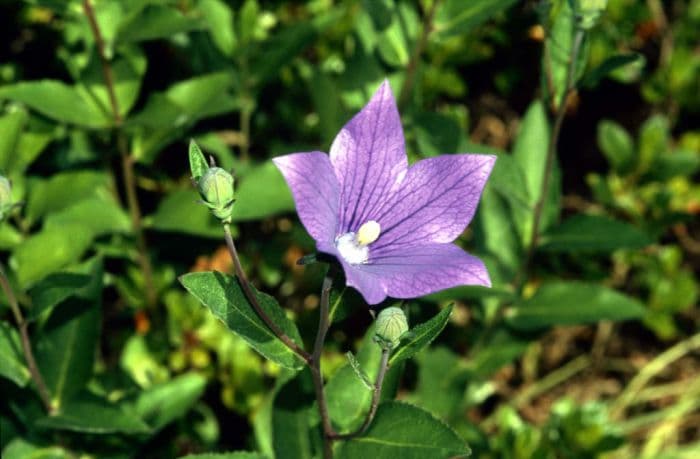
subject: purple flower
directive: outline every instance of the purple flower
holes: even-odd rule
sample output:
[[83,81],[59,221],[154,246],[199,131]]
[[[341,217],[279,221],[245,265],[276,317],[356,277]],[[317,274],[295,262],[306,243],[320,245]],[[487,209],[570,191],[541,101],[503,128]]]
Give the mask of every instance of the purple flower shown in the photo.
[[463,231],[474,215],[482,190],[495,162],[495,156],[471,154],[444,155],[419,161],[408,167],[401,121],[389,84],[385,81],[364,108],[344,126],[331,145],[330,156],[318,151],[285,155],[272,159],[284,176],[292,191],[300,219],[307,230],[316,241],[318,251],[335,256],[343,266],[348,285],[357,289],[369,304],[377,304],[389,296],[397,298],[413,298],[458,285],[475,285],[490,286],[490,279],[483,262],[452,243]]

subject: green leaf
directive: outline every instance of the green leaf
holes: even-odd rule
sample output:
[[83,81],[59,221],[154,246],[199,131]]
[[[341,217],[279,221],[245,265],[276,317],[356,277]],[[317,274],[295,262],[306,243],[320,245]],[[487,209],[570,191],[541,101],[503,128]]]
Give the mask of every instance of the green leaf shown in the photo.
[[202,28],[201,24],[193,19],[185,16],[176,8],[164,5],[152,4],[145,3],[142,8],[134,10],[119,26],[116,39],[117,43],[127,43],[164,38],[170,38],[172,35]]
[[616,122],[609,120],[603,120],[599,122],[597,129],[597,140],[599,147],[614,170],[623,173],[629,172],[634,163],[635,156],[634,141],[628,132]]
[[235,451],[237,452],[215,453],[192,454],[185,456],[183,456],[179,459],[268,459],[267,456],[263,455],[259,453],[243,451]]
[[200,0],[199,4],[199,8],[211,34],[213,42],[223,54],[227,56],[232,56],[237,44],[237,38],[234,29],[234,12],[223,0]]
[[620,248],[637,249],[645,247],[653,242],[648,235],[634,225],[602,216],[578,214],[566,220],[561,224],[550,229],[540,240],[541,250],[571,252],[576,251],[603,252],[615,250]]
[[94,434],[110,434],[115,433],[136,434],[147,433],[151,430],[140,418],[118,406],[94,396],[84,393],[63,405],[57,414],[45,417],[36,421],[36,425],[45,429],[60,430]]
[[11,261],[12,265],[16,267],[17,281],[23,289],[27,289],[46,276],[61,269],[70,264],[79,260],[91,244],[92,238],[90,234],[84,231],[80,224],[73,224],[50,230],[44,230],[37,233],[24,240],[14,251]]
[[190,140],[188,153],[191,173],[194,180],[197,181],[204,175],[209,168],[209,165],[206,160],[201,150],[194,140]]
[[28,117],[26,112],[22,110],[17,110],[0,117],[0,170],[3,175],[8,175],[12,170],[11,166],[17,153],[17,149],[23,129],[27,121]]
[[394,365],[413,356],[427,346],[442,332],[448,321],[454,305],[449,305],[432,318],[425,322],[418,325],[410,330],[411,334],[409,338],[402,340],[399,346],[393,351],[389,361],[389,365]]
[[40,80],[36,81],[27,81],[0,87],[0,100],[8,99],[23,103],[42,114],[57,121],[70,123],[89,128],[102,128],[110,125],[111,119],[92,102],[85,99],[77,89],[62,82],[54,80]]
[[414,120],[414,131],[420,152],[422,156],[434,156],[449,152],[458,151],[460,142],[463,135],[460,126],[453,117],[438,113],[433,113],[425,112],[417,115]]
[[449,421],[460,415],[464,412],[465,404],[464,396],[470,376],[469,371],[464,362],[460,357],[448,348],[441,346],[435,346],[427,349],[416,357],[417,373],[417,380],[415,392],[410,395],[409,401],[418,404],[423,408],[442,419]]
[[46,446],[43,442],[39,443],[33,443],[22,437],[18,437],[11,440],[2,451],[2,459],[70,459],[74,457],[74,453],[58,446]]
[[409,62],[420,24],[419,18],[413,6],[408,3],[401,2],[393,8],[392,20],[389,27],[382,31],[377,42],[377,49],[382,59],[388,64],[393,67],[405,67]]
[[388,402],[380,405],[369,429],[364,435],[357,437],[342,444],[337,455],[338,459],[361,459],[370,457],[374,459],[422,459],[429,458],[434,459],[462,457],[468,456],[471,452],[468,446],[452,429],[429,413],[417,407],[402,402]]
[[27,321],[32,321],[37,319],[41,315],[47,311],[52,309],[63,301],[70,297],[80,293],[91,281],[91,277],[87,275],[67,272],[62,272],[49,275],[41,281],[36,284],[29,292],[32,302],[32,307],[27,317]]
[[641,127],[639,134],[638,159],[637,170],[643,172],[647,172],[657,159],[667,154],[669,147],[669,138],[670,134],[669,121],[667,117],[663,115],[654,115],[645,121]]
[[155,213],[145,218],[143,223],[148,227],[160,231],[190,234],[196,236],[211,238],[221,238],[223,233],[221,224],[206,207],[197,201],[197,194],[192,188],[182,190],[177,190],[170,193],[161,201]]
[[49,214],[44,221],[44,231],[59,231],[64,227],[72,225],[81,226],[81,231],[93,238],[106,234],[117,233],[127,234],[132,232],[131,220],[124,210],[112,199],[106,199],[98,197],[88,197],[60,211]]
[[593,88],[599,84],[600,80],[615,72],[623,70],[628,67],[643,67],[646,61],[645,57],[641,54],[632,52],[632,53],[619,54],[611,56],[605,59],[601,64],[594,68],[583,77],[581,84],[586,87]]
[[91,275],[92,283],[85,292],[91,298],[70,298],[54,309],[48,319],[37,331],[34,347],[37,363],[50,392],[54,406],[60,409],[70,397],[81,391],[91,377],[100,333],[101,315],[102,265],[98,259],[86,264],[83,269]]
[[467,34],[484,22],[512,5],[517,0],[471,0],[467,3],[462,0],[447,0],[439,3],[435,14],[435,18],[433,26],[433,38],[442,40],[459,35]]
[[542,285],[532,297],[516,305],[506,313],[507,322],[515,328],[525,330],[533,330],[555,325],[568,325],[592,323],[602,320],[616,321],[637,319],[643,317],[645,313],[645,307],[637,299],[598,284],[570,281],[555,281]]
[[140,393],[135,403],[135,412],[156,432],[175,420],[184,416],[187,412],[200,398],[204,392],[207,381],[205,377],[196,373],[187,373],[164,383],[152,387]]
[[[240,286],[238,279],[218,272],[200,272],[182,275],[180,279],[181,284],[202,303],[233,332],[240,336],[257,351],[267,358],[274,361],[287,368],[294,369],[302,368],[304,363],[298,356],[284,345],[259,317],[248,301]],[[276,324],[296,343],[303,345],[295,324],[289,319],[273,297],[257,291],[251,285],[262,308],[271,320]]]
[[317,35],[316,29],[307,22],[299,22],[294,25],[278,31],[258,47],[250,48],[255,50],[251,57],[251,77],[253,86],[260,87],[278,75],[281,69],[291,62],[294,58],[313,42]]
[[289,459],[314,459],[314,444],[320,444],[320,432],[312,426],[309,415],[314,406],[315,395],[310,370],[305,369],[279,386],[274,397],[271,414],[271,421],[272,444],[275,457]]
[[362,368],[360,363],[351,351],[347,351],[345,355],[351,367],[359,379],[365,386],[369,390],[374,390],[374,385],[370,381],[368,376]]
[[29,183],[29,194],[26,209],[26,214],[30,222],[34,222],[49,213],[57,212],[89,197],[99,197],[107,201],[114,199],[109,187],[110,180],[106,173],[90,170],[57,173],[48,179],[31,179]]
[[0,321],[0,375],[10,380],[20,387],[24,387],[29,380],[30,374],[25,364],[21,346],[19,333],[14,328],[4,321]]
[[293,210],[294,202],[288,187],[281,174],[270,160],[260,165],[250,168],[241,178],[236,191],[237,200],[234,206],[233,217],[234,221],[244,221],[258,219]]

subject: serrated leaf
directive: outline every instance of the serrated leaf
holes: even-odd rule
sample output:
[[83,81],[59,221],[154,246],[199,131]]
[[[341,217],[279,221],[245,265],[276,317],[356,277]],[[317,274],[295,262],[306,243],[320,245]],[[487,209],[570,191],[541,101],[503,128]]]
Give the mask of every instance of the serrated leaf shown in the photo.
[[21,346],[19,333],[14,328],[4,321],[0,321],[0,375],[12,381],[20,387],[24,387],[30,378],[30,374],[25,364]]
[[578,214],[566,220],[559,225],[552,228],[540,238],[541,250],[561,252],[585,251],[592,252],[602,252],[611,251],[622,248],[637,249],[647,246],[653,242],[650,237],[634,225],[603,216]]
[[198,181],[204,175],[209,168],[209,165],[206,160],[201,150],[194,140],[190,140],[188,152],[190,168],[193,180]]
[[362,368],[360,363],[351,351],[347,351],[345,355],[348,361],[348,362],[358,378],[365,386],[369,390],[374,390],[374,385],[370,382],[369,378]]
[[45,312],[50,310],[66,299],[77,294],[90,283],[91,277],[84,274],[62,272],[49,275],[41,281],[36,284],[29,292],[32,302],[32,307],[27,316],[27,321],[32,321],[36,319]]
[[[179,279],[182,285],[204,305],[232,331],[240,336],[257,351],[267,358],[274,361],[287,368],[294,369],[299,369],[303,367],[304,363],[298,356],[283,344],[259,317],[248,301],[240,286],[238,279],[218,272],[199,272],[182,275]],[[257,291],[251,286],[256,295],[261,307],[271,319],[275,323],[294,341],[299,344],[303,344],[296,326],[286,315],[284,311],[273,297]]]
[[639,300],[602,285],[582,282],[555,281],[543,284],[532,297],[517,304],[507,312],[507,322],[515,328],[525,330],[533,330],[555,325],[568,325],[594,323],[603,320],[616,321],[638,319],[644,316],[645,312],[644,306]]
[[98,398],[89,394],[81,394],[63,405],[57,414],[45,417],[36,421],[36,425],[45,429],[60,430],[94,434],[111,434],[115,433],[136,434],[148,433],[150,429],[140,418],[126,411],[119,406]]
[[190,408],[197,402],[203,393],[207,382],[205,377],[196,373],[189,373],[177,377],[171,380],[149,388],[139,394],[134,406],[135,411],[153,430],[158,431],[171,422],[185,415]]
[[400,345],[393,351],[389,360],[389,365],[394,365],[413,356],[418,352],[427,346],[442,332],[448,321],[454,305],[449,305],[432,318],[425,322],[411,329],[409,338],[401,341]]
[[365,459],[369,457],[376,459],[423,459],[428,458],[435,459],[465,457],[471,452],[465,441],[460,438],[450,427],[427,412],[417,407],[402,402],[390,402],[380,404],[375,417],[368,431],[363,435],[342,443],[337,455],[338,459]]

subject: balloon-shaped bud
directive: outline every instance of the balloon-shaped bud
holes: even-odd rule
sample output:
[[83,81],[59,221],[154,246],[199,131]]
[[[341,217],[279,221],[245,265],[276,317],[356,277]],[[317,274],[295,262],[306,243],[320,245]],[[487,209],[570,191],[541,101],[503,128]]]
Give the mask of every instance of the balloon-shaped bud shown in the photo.
[[197,183],[198,189],[204,203],[212,212],[216,217],[220,219],[225,223],[230,223],[234,201],[234,179],[232,175],[224,169],[217,167],[210,167]]
[[389,307],[382,310],[377,317],[376,322],[376,326],[374,339],[383,349],[390,349],[396,347],[399,343],[402,337],[409,329],[407,320],[403,310],[397,307]]

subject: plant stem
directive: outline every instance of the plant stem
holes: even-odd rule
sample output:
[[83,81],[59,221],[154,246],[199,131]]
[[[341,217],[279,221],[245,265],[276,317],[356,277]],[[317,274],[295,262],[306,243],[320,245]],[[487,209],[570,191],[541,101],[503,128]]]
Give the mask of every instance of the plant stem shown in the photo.
[[34,357],[28,332],[28,325],[23,316],[15,295],[7,277],[2,263],[0,263],[0,284],[6,295],[19,329],[23,351],[31,377],[36,385],[39,395],[46,410],[50,414],[54,414],[55,409],[51,401],[49,392],[37,365]]
[[379,404],[384,379],[387,370],[390,353],[390,349],[382,349],[380,364],[373,388],[373,392],[370,409],[362,425],[356,430],[350,433],[337,435],[333,438],[347,440],[362,435],[367,431],[373,420]]
[[434,0],[425,15],[422,26],[421,34],[408,63],[406,69],[406,75],[399,94],[398,105],[401,108],[405,106],[411,93],[413,86],[416,72],[421,55],[427,43],[429,36],[433,29],[433,21],[439,0]]
[[129,154],[128,142],[121,128],[123,121],[115,91],[112,67],[106,56],[104,41],[91,4],[89,0],[83,0],[83,9],[88,21],[96,46],[101,63],[103,75],[109,98],[114,122],[114,126],[117,136],[117,145],[120,157],[127,202],[133,230],[136,236],[139,264],[144,276],[145,291],[148,308],[154,308],[157,303],[157,296],[153,280],[153,269],[148,253],[148,247],[143,228],[142,219],[136,189],[136,183],[134,169],[134,158]]
[[312,360],[312,356],[291,339],[282,329],[278,327],[263,310],[252,288],[242,267],[231,233],[229,223],[223,224],[226,243],[233,262],[236,275],[249,302],[257,314],[274,334],[291,350],[309,364]]
[[332,445],[336,434],[332,426],[325,396],[323,376],[321,370],[321,355],[327,332],[330,326],[329,309],[330,294],[332,286],[332,276],[329,274],[325,276],[322,286],[319,316],[319,325],[314,345],[313,353],[311,357],[310,365],[319,412],[321,418],[323,431],[323,455],[324,459],[329,459],[333,457]]

